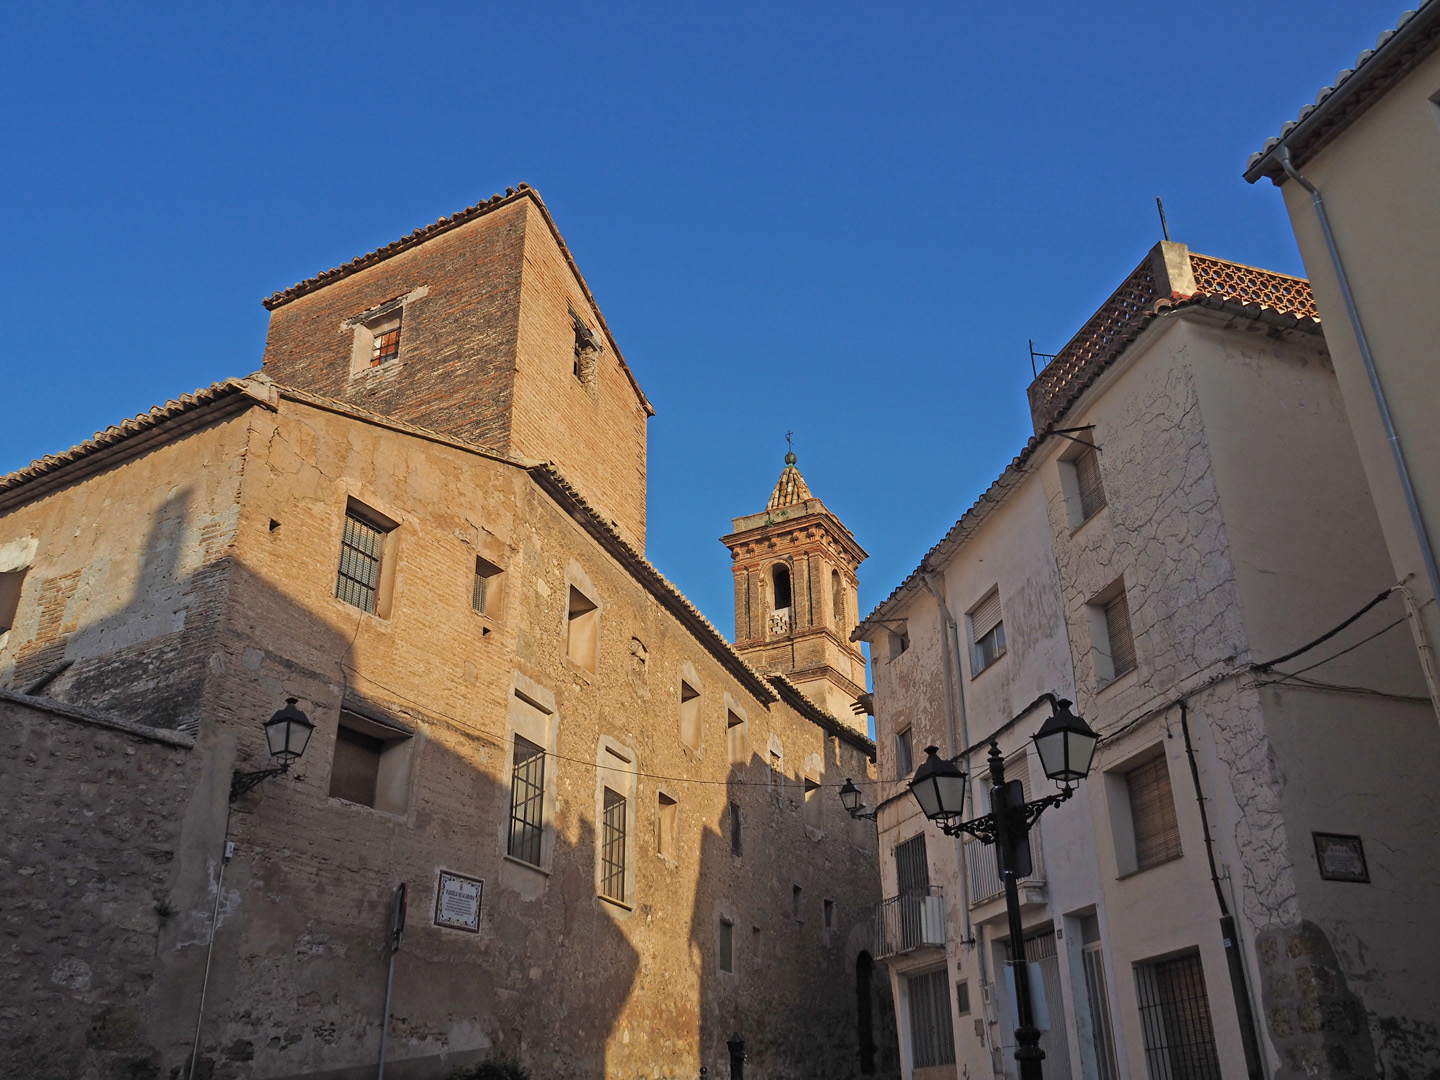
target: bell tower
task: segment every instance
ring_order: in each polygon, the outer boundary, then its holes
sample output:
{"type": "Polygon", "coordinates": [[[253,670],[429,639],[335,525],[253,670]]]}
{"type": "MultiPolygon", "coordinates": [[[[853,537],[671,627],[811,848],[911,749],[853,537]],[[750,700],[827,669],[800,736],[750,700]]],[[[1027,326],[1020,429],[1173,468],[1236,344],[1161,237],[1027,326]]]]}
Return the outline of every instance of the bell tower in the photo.
{"type": "Polygon", "coordinates": [[[783,673],[814,702],[842,722],[865,731],[865,720],[852,712],[851,705],[864,691],[864,659],[859,647],[848,639],[857,622],[858,566],[867,556],[848,529],[811,492],[796,465],[797,457],[791,450],[764,511],[732,519],[732,532],[720,539],[731,552],[735,603],[735,644],[738,652],[759,671],[783,673]]]}

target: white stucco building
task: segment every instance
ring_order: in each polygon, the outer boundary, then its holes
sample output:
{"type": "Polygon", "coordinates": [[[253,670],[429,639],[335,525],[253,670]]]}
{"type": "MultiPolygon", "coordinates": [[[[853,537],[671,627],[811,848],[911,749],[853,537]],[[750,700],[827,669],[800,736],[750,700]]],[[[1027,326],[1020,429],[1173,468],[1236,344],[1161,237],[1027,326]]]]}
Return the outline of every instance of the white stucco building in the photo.
{"type": "MultiPolygon", "coordinates": [[[[932,744],[980,780],[992,737],[1034,796],[1051,792],[1029,742],[1050,709],[1040,694],[1069,698],[1102,737],[1091,774],[1071,800],[1044,813],[1031,837],[1035,870],[1021,886],[1028,959],[1038,965],[1046,1080],[1203,1077],[1424,1075],[1440,1063],[1433,1019],[1440,1011],[1440,945],[1420,898],[1440,884],[1432,778],[1440,743],[1372,500],[1306,281],[1197,255],[1171,242],[1158,245],[1031,385],[1036,436],[855,634],[871,643],[880,779],[865,800],[878,811],[883,896],[878,951],[896,991],[903,1071],[906,1078],[1015,1076],[1012,1008],[1005,970],[1010,944],[992,849],[948,839],[921,816],[905,782],[932,744]],[[1273,663],[1329,633],[1363,608],[1365,613],[1317,645],[1273,663]]],[[[986,811],[984,785],[970,784],[974,815],[986,811]]]]}

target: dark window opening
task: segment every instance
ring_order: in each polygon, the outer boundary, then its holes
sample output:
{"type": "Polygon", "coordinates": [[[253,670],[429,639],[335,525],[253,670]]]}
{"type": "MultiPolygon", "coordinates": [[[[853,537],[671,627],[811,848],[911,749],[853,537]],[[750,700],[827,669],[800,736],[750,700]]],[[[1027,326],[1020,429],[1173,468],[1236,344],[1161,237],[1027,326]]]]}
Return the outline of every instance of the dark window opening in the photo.
{"type": "Polygon", "coordinates": [[[338,728],[337,733],[329,792],[329,796],[370,807],[375,807],[381,756],[385,743],[379,738],[343,726],[338,728]]]}
{"type": "Polygon", "coordinates": [[[475,566],[475,575],[473,584],[472,605],[476,612],[482,614],[492,614],[492,607],[498,607],[498,591],[500,568],[484,559],[477,556],[475,566]]]}
{"type": "Polygon", "coordinates": [[[1210,1007],[1199,953],[1191,953],[1169,960],[1137,965],[1135,969],[1138,999],[1148,1070],[1152,1078],[1167,1080],[1220,1080],[1221,1075],[1210,1007]]]}
{"type": "Polygon", "coordinates": [[[730,842],[732,854],[739,856],[743,853],[740,805],[736,802],[730,802],[729,807],[730,842]]]}
{"type": "Polygon", "coordinates": [[[792,593],[790,572],[785,565],[775,565],[773,572],[774,608],[778,610],[791,608],[792,603],[792,593]]]}
{"type": "Polygon", "coordinates": [[[625,797],[607,787],[603,791],[602,850],[602,895],[623,902],[625,898],[625,881],[626,869],[625,856],[627,801],[625,797]]]}

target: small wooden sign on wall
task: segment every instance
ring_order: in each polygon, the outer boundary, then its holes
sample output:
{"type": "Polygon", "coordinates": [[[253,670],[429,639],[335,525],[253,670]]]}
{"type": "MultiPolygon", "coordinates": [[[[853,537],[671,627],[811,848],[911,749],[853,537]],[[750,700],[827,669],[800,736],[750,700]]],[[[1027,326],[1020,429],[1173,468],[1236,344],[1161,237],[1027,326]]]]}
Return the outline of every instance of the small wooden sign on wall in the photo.
{"type": "Polygon", "coordinates": [[[1369,883],[1370,879],[1361,837],[1354,835],[1319,833],[1312,833],[1321,877],[1326,880],[1362,883],[1369,883]]]}

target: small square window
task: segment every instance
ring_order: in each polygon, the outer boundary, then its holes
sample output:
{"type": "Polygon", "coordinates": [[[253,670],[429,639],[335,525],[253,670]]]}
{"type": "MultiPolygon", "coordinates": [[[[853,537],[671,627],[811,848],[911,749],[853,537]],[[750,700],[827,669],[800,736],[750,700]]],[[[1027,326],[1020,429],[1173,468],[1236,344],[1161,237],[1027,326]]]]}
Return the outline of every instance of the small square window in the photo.
{"type": "Polygon", "coordinates": [[[328,793],[330,797],[396,814],[404,814],[408,808],[409,774],[413,739],[408,733],[384,726],[352,713],[342,711],[337,729],[328,793]]]}
{"type": "Polygon", "coordinates": [[[6,633],[14,626],[18,611],[23,582],[27,569],[20,569],[11,571],[0,572],[0,634],[6,633]]]}

